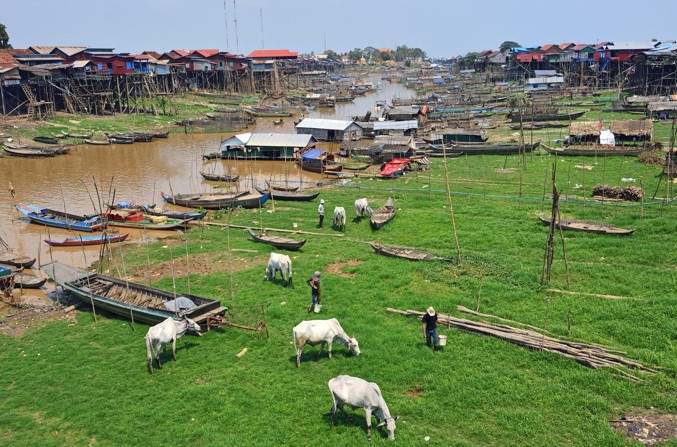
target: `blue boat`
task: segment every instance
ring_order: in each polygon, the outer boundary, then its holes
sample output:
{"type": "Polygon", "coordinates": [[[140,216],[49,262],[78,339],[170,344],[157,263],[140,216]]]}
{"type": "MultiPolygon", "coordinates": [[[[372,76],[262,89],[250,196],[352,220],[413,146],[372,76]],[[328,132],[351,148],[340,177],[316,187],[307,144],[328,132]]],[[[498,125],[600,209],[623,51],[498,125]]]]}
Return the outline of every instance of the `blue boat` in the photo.
{"type": "Polygon", "coordinates": [[[80,216],[46,208],[42,208],[30,204],[20,203],[15,205],[16,209],[27,217],[31,222],[43,225],[72,230],[86,231],[89,232],[102,229],[105,223],[101,216],[80,216]]]}

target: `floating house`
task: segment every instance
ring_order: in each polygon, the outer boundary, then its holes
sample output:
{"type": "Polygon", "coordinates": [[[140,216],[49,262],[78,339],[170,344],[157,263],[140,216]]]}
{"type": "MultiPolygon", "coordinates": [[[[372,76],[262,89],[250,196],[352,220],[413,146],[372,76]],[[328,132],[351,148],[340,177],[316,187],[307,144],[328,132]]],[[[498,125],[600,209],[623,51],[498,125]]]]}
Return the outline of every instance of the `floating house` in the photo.
{"type": "Polygon", "coordinates": [[[358,124],[351,120],[339,120],[325,119],[307,118],[296,124],[296,129],[299,134],[309,134],[319,141],[340,141],[352,139],[359,139],[362,135],[362,129],[358,124]]]}
{"type": "Polygon", "coordinates": [[[296,153],[318,142],[312,135],[304,134],[255,133],[245,133],[236,135],[227,140],[223,141],[220,146],[221,158],[228,159],[248,159],[271,160],[289,160],[296,159],[296,153]]]}

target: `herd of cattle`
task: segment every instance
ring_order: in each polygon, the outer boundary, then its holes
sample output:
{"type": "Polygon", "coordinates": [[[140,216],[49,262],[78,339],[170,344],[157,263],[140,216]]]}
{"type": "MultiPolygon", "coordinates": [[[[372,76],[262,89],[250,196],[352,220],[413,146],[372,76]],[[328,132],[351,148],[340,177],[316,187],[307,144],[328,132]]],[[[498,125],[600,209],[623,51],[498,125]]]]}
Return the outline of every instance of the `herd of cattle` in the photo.
{"type": "MultiPolygon", "coordinates": [[[[371,416],[374,415],[377,421],[377,428],[386,428],[388,439],[394,439],[397,418],[392,417],[378,385],[359,378],[346,375],[340,375],[328,381],[333,403],[331,410],[332,422],[336,426],[336,412],[338,408],[350,418],[343,408],[346,404],[353,409],[364,408],[367,425],[367,436],[371,440],[371,416]]],[[[327,320],[304,320],[293,328],[293,339],[296,352],[297,368],[300,368],[302,354],[306,345],[319,345],[318,358],[326,344],[330,360],[332,356],[332,344],[336,342],[347,346],[350,352],[359,357],[360,351],[358,341],[353,337],[349,337],[335,317],[327,320]]],[[[159,355],[163,347],[171,342],[173,358],[176,361],[176,340],[182,337],[188,330],[200,334],[200,326],[194,321],[187,318],[178,321],[172,318],[168,318],[163,322],[151,327],[145,337],[149,371],[153,374],[153,360],[156,360],[158,368],[162,368],[159,355]]],[[[279,270],[285,284],[293,287],[292,272],[292,263],[289,256],[277,253],[271,253],[265,274],[267,280],[273,280],[279,270]]],[[[372,211],[365,199],[359,199],[354,202],[358,220],[365,214],[371,215],[372,211]]],[[[345,226],[345,208],[335,207],[333,225],[343,230],[345,226]]]]}

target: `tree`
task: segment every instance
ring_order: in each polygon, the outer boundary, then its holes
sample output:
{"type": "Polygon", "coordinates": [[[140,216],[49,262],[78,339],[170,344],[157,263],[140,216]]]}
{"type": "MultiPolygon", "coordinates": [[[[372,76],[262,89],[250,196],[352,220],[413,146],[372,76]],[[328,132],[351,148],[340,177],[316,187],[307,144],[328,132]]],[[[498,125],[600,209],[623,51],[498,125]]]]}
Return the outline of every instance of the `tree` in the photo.
{"type": "Polygon", "coordinates": [[[516,47],[520,47],[520,44],[514,41],[504,41],[499,47],[499,52],[503,52],[512,48],[516,47]]]}
{"type": "Polygon", "coordinates": [[[329,49],[324,52],[324,54],[328,56],[326,57],[330,60],[338,60],[339,58],[337,54],[334,50],[329,49]]]}
{"type": "Polygon", "coordinates": [[[6,30],[6,29],[5,25],[0,23],[0,49],[11,49],[13,48],[11,44],[9,44],[9,36],[6,30]]]}
{"type": "Polygon", "coordinates": [[[356,48],[354,49],[348,53],[349,56],[351,61],[358,61],[361,59],[362,55],[362,50],[358,48],[356,48]]]}

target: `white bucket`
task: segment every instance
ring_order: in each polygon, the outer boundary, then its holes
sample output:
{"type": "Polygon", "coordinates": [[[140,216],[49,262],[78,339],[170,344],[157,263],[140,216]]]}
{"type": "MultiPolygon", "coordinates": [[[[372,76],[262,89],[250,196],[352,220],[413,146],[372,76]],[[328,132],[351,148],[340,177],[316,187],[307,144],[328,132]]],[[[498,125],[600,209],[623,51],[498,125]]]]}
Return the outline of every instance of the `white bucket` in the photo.
{"type": "Polygon", "coordinates": [[[321,311],[322,305],[320,304],[315,304],[314,308],[314,312],[317,313],[319,313],[321,311]]]}
{"type": "Polygon", "coordinates": [[[437,345],[441,347],[444,346],[446,346],[447,342],[447,336],[445,335],[438,335],[438,341],[437,345]]]}

